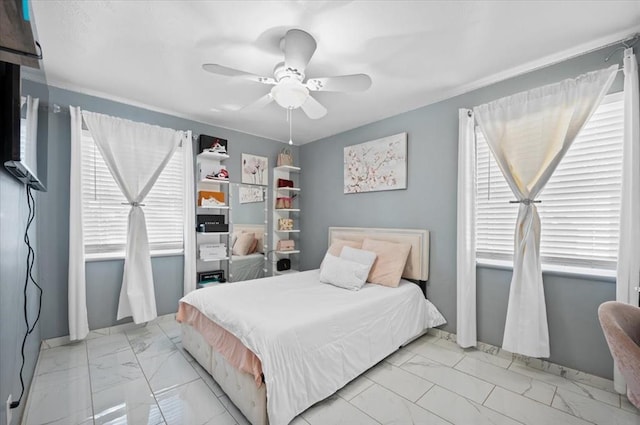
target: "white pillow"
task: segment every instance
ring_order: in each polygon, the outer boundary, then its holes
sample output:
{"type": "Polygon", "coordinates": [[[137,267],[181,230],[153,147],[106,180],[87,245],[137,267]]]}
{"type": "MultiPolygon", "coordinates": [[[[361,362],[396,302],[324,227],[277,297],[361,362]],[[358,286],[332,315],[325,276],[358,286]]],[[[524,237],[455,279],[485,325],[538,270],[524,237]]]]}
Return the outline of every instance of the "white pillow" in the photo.
{"type": "Polygon", "coordinates": [[[372,267],[377,257],[376,252],[359,249],[353,248],[349,246],[344,246],[341,252],[339,257],[343,259],[359,263],[367,266],[370,268],[372,267]]]}
{"type": "Polygon", "coordinates": [[[371,266],[340,258],[327,253],[324,259],[322,268],[320,271],[320,281],[324,283],[328,283],[339,287],[351,290],[359,290],[365,283],[371,266]]]}

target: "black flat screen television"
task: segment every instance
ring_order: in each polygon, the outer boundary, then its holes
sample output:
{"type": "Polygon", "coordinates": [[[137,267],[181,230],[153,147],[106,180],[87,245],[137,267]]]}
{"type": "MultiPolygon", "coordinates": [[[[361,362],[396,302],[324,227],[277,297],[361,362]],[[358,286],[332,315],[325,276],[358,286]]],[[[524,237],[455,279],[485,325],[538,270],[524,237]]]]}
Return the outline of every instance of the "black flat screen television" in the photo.
{"type": "Polygon", "coordinates": [[[42,150],[46,148],[46,141],[38,138],[37,131],[32,134],[26,131],[26,105],[22,104],[21,92],[20,65],[0,61],[0,144],[2,148],[2,162],[7,171],[26,184],[37,190],[46,191],[44,177],[38,174],[38,157],[42,157],[42,150]]]}

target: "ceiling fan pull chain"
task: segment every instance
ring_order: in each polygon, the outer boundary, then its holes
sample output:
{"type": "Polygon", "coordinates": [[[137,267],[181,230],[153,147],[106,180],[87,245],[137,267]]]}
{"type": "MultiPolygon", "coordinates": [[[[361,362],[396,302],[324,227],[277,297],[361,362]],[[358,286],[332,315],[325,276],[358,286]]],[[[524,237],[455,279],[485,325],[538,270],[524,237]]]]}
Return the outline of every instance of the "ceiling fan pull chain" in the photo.
{"type": "Polygon", "coordinates": [[[292,109],[290,108],[287,109],[288,113],[289,129],[290,138],[288,143],[291,145],[293,144],[292,139],[292,109]]]}

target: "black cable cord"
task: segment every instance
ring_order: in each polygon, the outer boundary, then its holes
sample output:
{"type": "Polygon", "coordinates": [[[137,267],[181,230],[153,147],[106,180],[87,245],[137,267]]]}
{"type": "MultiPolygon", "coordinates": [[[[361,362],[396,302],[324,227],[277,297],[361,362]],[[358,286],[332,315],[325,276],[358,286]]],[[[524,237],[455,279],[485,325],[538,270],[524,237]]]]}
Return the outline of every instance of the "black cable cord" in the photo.
{"type": "Polygon", "coordinates": [[[27,190],[28,218],[24,236],[24,241],[28,249],[24,289],[23,288],[24,300],[23,308],[26,330],[22,343],[21,352],[22,362],[19,375],[21,387],[21,391],[20,396],[17,401],[13,401],[10,405],[10,408],[13,409],[19,406],[25,391],[23,374],[25,363],[25,349],[27,338],[35,329],[40,317],[42,304],[42,297],[43,291],[36,281],[33,276],[33,269],[35,262],[35,251],[31,245],[28,233],[31,225],[35,218],[36,212],[36,206],[34,196],[30,186],[27,186],[27,190]],[[37,288],[39,292],[39,304],[37,316],[32,326],[29,325],[27,297],[29,282],[32,282],[37,288]]]}

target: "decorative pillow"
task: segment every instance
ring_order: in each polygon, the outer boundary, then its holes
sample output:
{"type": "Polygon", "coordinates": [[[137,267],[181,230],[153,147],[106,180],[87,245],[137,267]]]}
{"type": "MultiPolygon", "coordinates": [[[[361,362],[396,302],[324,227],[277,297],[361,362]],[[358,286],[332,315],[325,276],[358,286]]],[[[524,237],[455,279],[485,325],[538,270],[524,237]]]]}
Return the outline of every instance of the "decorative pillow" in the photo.
{"type": "Polygon", "coordinates": [[[344,246],[341,251],[340,258],[351,261],[368,266],[370,268],[372,267],[375,261],[377,256],[375,252],[371,251],[367,251],[360,249],[353,248],[349,246],[344,246]]]}
{"type": "Polygon", "coordinates": [[[241,232],[234,232],[232,235],[231,243],[231,247],[233,248],[235,244],[240,233],[241,232]]]}
{"type": "Polygon", "coordinates": [[[369,273],[367,281],[385,286],[394,287],[398,287],[411,248],[411,244],[395,243],[370,239],[365,239],[362,245],[362,249],[368,251],[376,252],[377,258],[369,273]]]}
{"type": "Polygon", "coordinates": [[[254,237],[255,237],[257,241],[257,245],[255,250],[254,252],[264,253],[264,235],[262,234],[254,233],[254,237]]]}
{"type": "Polygon", "coordinates": [[[362,241],[354,241],[339,239],[334,239],[332,243],[327,252],[334,256],[339,257],[344,246],[347,246],[360,249],[362,246],[362,241]]]}
{"type": "Polygon", "coordinates": [[[255,234],[254,237],[253,242],[249,249],[248,254],[252,254],[256,252],[257,252],[258,239],[255,238],[255,234]]]}
{"type": "Polygon", "coordinates": [[[243,256],[248,254],[250,249],[254,242],[255,236],[251,233],[243,233],[239,234],[235,243],[233,247],[232,252],[234,255],[238,255],[243,256]]]}
{"type": "Polygon", "coordinates": [[[335,286],[351,290],[358,290],[363,286],[366,281],[370,268],[369,266],[352,261],[340,258],[327,253],[323,262],[323,267],[320,272],[320,281],[324,283],[328,283],[335,286]]]}

